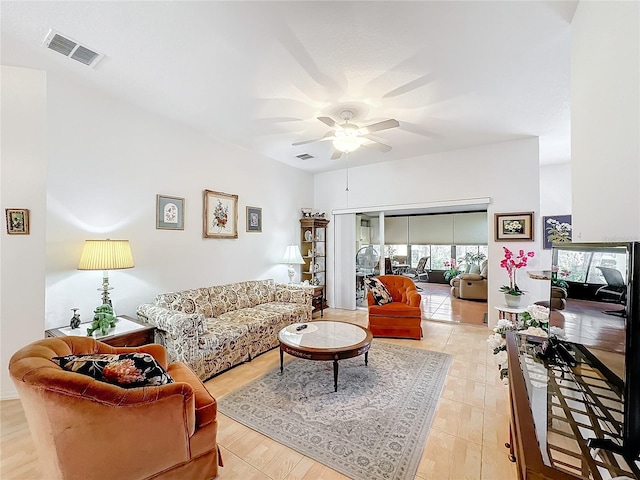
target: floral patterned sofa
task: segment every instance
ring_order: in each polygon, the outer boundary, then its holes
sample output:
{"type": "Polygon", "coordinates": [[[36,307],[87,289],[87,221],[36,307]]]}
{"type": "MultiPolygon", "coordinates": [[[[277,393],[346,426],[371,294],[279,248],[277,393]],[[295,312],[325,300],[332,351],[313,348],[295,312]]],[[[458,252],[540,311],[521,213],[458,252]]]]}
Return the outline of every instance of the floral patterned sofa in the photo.
{"type": "Polygon", "coordinates": [[[139,305],[137,309],[138,320],[156,327],[156,341],[166,347],[171,360],[184,362],[203,380],[255,357],[278,345],[278,332],[285,326],[298,322],[311,321],[313,288],[300,285],[277,284],[272,280],[256,280],[161,294],[155,297],[153,303],[139,305]]]}

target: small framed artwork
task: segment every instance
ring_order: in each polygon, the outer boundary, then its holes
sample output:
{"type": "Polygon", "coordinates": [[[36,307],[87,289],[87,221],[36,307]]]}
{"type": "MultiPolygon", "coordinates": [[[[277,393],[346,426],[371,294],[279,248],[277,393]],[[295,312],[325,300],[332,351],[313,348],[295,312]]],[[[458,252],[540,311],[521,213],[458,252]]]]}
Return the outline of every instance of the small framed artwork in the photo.
{"type": "Polygon", "coordinates": [[[533,240],[533,212],[525,212],[523,213],[499,213],[495,214],[495,241],[512,241],[533,240]]]}
{"type": "Polygon", "coordinates": [[[29,235],[29,209],[6,209],[6,220],[7,234],[12,235],[29,235]]]}
{"type": "Polygon", "coordinates": [[[543,216],[543,249],[551,249],[554,243],[570,243],[572,240],[572,226],[571,215],[561,215],[557,216],[543,216]]]}
{"type": "Polygon", "coordinates": [[[246,232],[262,232],[262,208],[254,207],[246,206],[246,232]]]}
{"type": "Polygon", "coordinates": [[[158,194],[156,204],[156,229],[175,230],[184,230],[184,208],[185,202],[184,198],[175,197],[158,194]]]}
{"type": "Polygon", "coordinates": [[[238,238],[237,221],[238,223],[238,195],[230,194],[208,190],[204,190],[203,238],[238,238]]]}

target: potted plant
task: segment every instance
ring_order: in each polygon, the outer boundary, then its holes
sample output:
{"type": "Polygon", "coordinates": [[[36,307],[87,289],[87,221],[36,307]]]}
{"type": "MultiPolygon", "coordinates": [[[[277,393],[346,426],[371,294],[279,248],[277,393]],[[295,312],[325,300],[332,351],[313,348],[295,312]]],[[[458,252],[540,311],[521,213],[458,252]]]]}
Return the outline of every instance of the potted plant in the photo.
{"type": "Polygon", "coordinates": [[[562,288],[566,290],[568,289],[568,285],[564,278],[568,277],[571,272],[565,269],[560,270],[558,266],[554,265],[552,268],[551,281],[551,285],[562,288]],[[558,273],[562,278],[558,278],[558,273]]]}
{"type": "Polygon", "coordinates": [[[516,257],[507,247],[503,247],[505,255],[504,259],[500,263],[501,268],[506,269],[509,277],[509,285],[504,285],[499,288],[505,295],[505,301],[508,307],[516,307],[519,305],[521,297],[525,292],[519,288],[516,282],[516,273],[518,269],[526,266],[528,262],[528,259],[534,257],[535,253],[533,251],[527,252],[521,249],[516,257]]]}
{"type": "Polygon", "coordinates": [[[480,263],[486,259],[486,255],[482,253],[467,252],[464,257],[464,261],[467,265],[467,273],[480,273],[480,263]]]}
{"type": "Polygon", "coordinates": [[[455,258],[454,260],[453,258],[449,261],[444,262],[444,266],[448,269],[444,272],[444,277],[445,281],[449,281],[460,273],[462,271],[458,268],[455,258]]]}

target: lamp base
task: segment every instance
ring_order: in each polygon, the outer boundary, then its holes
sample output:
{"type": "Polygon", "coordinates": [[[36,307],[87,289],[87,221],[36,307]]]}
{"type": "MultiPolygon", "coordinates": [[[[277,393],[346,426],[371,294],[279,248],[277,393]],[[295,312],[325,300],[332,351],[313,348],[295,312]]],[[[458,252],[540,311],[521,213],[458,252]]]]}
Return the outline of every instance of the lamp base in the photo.
{"type": "Polygon", "coordinates": [[[293,282],[293,278],[295,274],[295,270],[292,264],[290,264],[288,268],[289,284],[292,284],[293,282]]]}

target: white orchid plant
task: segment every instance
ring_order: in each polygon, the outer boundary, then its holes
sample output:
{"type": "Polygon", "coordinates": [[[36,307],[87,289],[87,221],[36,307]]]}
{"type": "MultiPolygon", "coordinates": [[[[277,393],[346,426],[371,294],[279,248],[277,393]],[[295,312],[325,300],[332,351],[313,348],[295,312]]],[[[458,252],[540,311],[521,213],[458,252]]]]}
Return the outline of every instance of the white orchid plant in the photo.
{"type": "Polygon", "coordinates": [[[508,365],[506,347],[506,336],[508,331],[518,331],[518,333],[537,336],[545,338],[549,336],[560,338],[565,338],[565,334],[563,330],[557,327],[548,327],[549,317],[549,309],[543,306],[534,304],[527,307],[526,311],[520,314],[520,319],[516,322],[506,319],[499,320],[493,330],[493,334],[489,335],[487,342],[489,348],[493,353],[500,372],[500,378],[504,383],[508,383],[508,365]]]}

